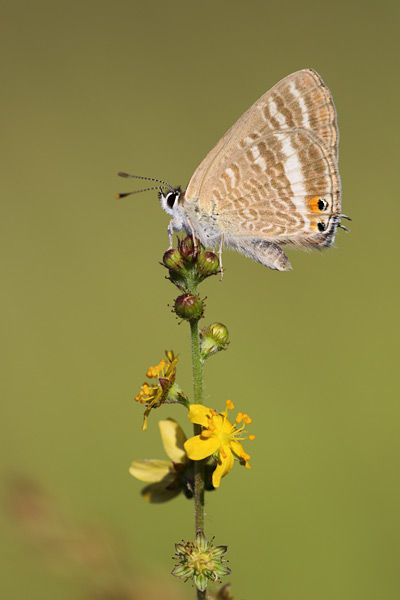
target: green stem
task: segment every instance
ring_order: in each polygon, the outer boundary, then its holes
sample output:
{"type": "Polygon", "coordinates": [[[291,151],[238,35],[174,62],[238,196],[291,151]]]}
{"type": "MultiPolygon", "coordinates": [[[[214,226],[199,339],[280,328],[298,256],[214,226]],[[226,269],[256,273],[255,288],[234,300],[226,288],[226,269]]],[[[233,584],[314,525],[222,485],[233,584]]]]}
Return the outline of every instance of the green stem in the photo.
{"type": "Polygon", "coordinates": [[[201,358],[200,349],[199,321],[197,320],[190,323],[191,332],[192,354],[193,382],[194,380],[194,404],[203,404],[203,366],[201,358]]]}
{"type": "MultiPolygon", "coordinates": [[[[201,359],[200,348],[199,321],[197,320],[190,323],[191,333],[192,357],[192,363],[194,387],[194,404],[203,404],[203,364],[201,359]]],[[[204,531],[204,460],[200,461],[195,461],[194,490],[195,516],[195,534],[199,530],[204,531]]],[[[201,431],[201,426],[194,423],[194,435],[200,435],[201,431]]],[[[206,596],[205,592],[197,591],[197,600],[204,600],[206,596]]]]}
{"type": "MultiPolygon", "coordinates": [[[[200,347],[199,324],[197,320],[190,323],[191,332],[192,354],[192,361],[194,388],[194,404],[203,404],[203,383],[202,364],[200,352],[200,347]]],[[[195,533],[200,529],[204,532],[204,461],[195,461],[195,488],[194,492],[195,512],[195,533]]],[[[201,431],[201,426],[194,423],[194,435],[200,435],[201,431]]]]}

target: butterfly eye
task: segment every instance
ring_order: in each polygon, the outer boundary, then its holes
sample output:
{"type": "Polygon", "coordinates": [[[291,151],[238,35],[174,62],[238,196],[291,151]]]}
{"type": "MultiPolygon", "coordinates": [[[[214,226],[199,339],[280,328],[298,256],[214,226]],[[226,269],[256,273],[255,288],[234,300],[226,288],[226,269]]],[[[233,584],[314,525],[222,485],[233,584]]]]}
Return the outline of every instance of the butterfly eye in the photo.
{"type": "Polygon", "coordinates": [[[171,209],[173,208],[178,194],[174,192],[172,194],[172,192],[168,194],[166,200],[167,206],[171,209]]]}
{"type": "Polygon", "coordinates": [[[322,232],[326,230],[326,225],[325,223],[321,221],[322,222],[318,222],[318,228],[320,232],[322,232]]]}
{"type": "Polygon", "coordinates": [[[324,211],[326,210],[328,206],[328,202],[324,199],[323,198],[319,198],[318,203],[318,207],[320,211],[324,211]]]}

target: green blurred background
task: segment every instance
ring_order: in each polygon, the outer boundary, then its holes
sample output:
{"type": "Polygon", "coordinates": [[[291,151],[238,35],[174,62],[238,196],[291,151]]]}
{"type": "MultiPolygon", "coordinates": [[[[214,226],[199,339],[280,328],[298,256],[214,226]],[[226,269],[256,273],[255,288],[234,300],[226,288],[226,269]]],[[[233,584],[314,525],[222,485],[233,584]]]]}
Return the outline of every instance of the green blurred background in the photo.
{"type": "MultiPolygon", "coordinates": [[[[232,123],[265,91],[287,74],[304,67],[314,67],[331,89],[339,115],[343,211],[353,217],[350,236],[339,230],[335,248],[322,254],[289,252],[294,272],[277,274],[235,253],[224,253],[225,277],[222,284],[214,277],[201,288],[208,297],[205,324],[217,319],[228,325],[232,341],[229,351],[210,360],[205,372],[207,400],[221,407],[228,396],[253,418],[252,472],[237,468],[207,500],[206,533],[229,547],[234,599],[269,598],[276,600],[390,600],[399,598],[399,428],[397,335],[399,290],[396,233],[399,214],[395,131],[400,91],[396,61],[400,6],[393,1],[214,2],[42,1],[2,2],[0,43],[2,47],[2,197],[1,201],[2,323],[2,503],[0,557],[3,567],[0,586],[1,598],[37,600],[106,597],[107,553],[120,544],[124,556],[115,570],[138,581],[169,582],[174,541],[193,537],[193,507],[183,496],[167,505],[149,506],[138,496],[142,485],[127,473],[133,458],[164,458],[156,421],[171,415],[191,431],[183,409],[164,409],[152,414],[148,433],[141,433],[142,409],[133,402],[148,366],[157,363],[167,347],[181,353],[179,382],[186,391],[191,388],[188,326],[178,324],[167,306],[177,295],[158,263],[167,246],[167,216],[161,211],[155,192],[116,201],[115,194],[135,187],[115,176],[119,170],[165,179],[185,186],[200,160],[232,123]],[[89,560],[79,544],[79,527],[107,529],[107,542],[85,541],[101,559],[89,560]]],[[[190,584],[172,581],[172,598],[195,597],[190,584]]]]}

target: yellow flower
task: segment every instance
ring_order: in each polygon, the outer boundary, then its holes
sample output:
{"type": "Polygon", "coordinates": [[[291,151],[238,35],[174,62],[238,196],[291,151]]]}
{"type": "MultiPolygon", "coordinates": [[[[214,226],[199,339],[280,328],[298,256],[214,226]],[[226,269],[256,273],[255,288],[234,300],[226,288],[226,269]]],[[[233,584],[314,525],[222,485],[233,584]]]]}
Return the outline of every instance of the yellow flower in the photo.
{"type": "Polygon", "coordinates": [[[246,414],[238,413],[234,425],[227,419],[228,409],[233,409],[235,405],[228,399],[224,413],[218,413],[214,410],[201,405],[195,404],[190,405],[189,418],[191,422],[202,426],[202,433],[189,439],[183,444],[187,455],[191,460],[201,460],[212,455],[217,458],[217,466],[213,472],[212,483],[215,488],[219,487],[222,477],[229,473],[233,466],[235,456],[239,459],[240,463],[247,468],[251,468],[249,464],[250,457],[244,450],[240,441],[247,439],[253,440],[255,436],[238,437],[243,431],[246,424],[251,424],[251,418],[246,414]],[[242,426],[236,427],[242,422],[242,426]]]}
{"type": "Polygon", "coordinates": [[[183,402],[185,400],[179,387],[175,384],[176,372],[176,367],[178,360],[173,351],[166,351],[166,360],[162,359],[158,365],[149,367],[146,376],[149,378],[156,378],[158,382],[151,384],[144,382],[139,393],[134,400],[147,405],[144,415],[143,430],[147,430],[147,419],[149,414],[153,408],[157,408],[168,400],[172,402],[183,402]]]}
{"type": "Polygon", "coordinates": [[[142,496],[149,502],[156,503],[164,502],[174,498],[185,488],[185,469],[189,467],[191,462],[188,458],[184,449],[184,444],[186,437],[182,429],[178,423],[172,419],[167,419],[159,422],[159,426],[163,444],[166,453],[171,461],[154,459],[133,461],[129,470],[132,475],[141,481],[151,483],[141,491],[142,496]]]}

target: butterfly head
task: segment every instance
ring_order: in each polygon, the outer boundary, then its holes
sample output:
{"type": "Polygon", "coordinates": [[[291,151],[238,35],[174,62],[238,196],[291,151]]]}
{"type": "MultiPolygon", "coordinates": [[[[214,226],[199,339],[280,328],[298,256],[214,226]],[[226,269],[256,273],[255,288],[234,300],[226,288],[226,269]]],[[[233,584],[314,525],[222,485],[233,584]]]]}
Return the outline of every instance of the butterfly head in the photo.
{"type": "Polygon", "coordinates": [[[174,217],[176,216],[178,207],[180,203],[182,195],[182,192],[180,187],[170,190],[169,188],[165,193],[160,186],[158,195],[161,205],[164,211],[168,214],[174,217]]]}
{"type": "Polygon", "coordinates": [[[154,182],[161,185],[152,186],[144,189],[117,194],[116,197],[120,199],[131,195],[157,189],[159,190],[158,195],[162,208],[172,217],[171,224],[173,221],[173,228],[179,231],[187,227],[183,209],[184,195],[180,186],[175,187],[168,183],[158,179],[130,174],[123,172],[119,172],[118,175],[125,178],[134,178],[154,182]]]}

